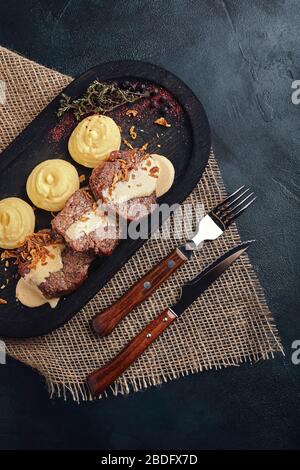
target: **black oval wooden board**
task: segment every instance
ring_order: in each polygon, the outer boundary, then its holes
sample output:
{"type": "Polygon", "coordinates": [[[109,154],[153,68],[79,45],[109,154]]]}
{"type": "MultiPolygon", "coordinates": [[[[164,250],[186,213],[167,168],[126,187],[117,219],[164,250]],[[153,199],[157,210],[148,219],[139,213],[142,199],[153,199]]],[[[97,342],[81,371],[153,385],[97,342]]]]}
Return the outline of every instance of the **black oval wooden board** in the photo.
{"type": "MultiPolygon", "coordinates": [[[[87,71],[68,85],[63,92],[73,98],[81,96],[93,80],[98,79],[102,81],[121,81],[128,80],[133,83],[144,83],[158,88],[159,92],[158,96],[166,96],[171,105],[170,111],[166,115],[167,121],[171,123],[170,129],[153,124],[154,120],[162,115],[154,105],[151,97],[129,106],[140,111],[136,119],[125,115],[128,106],[116,110],[110,114],[122,128],[122,137],[130,142],[129,129],[131,125],[135,125],[138,137],[133,143],[137,147],[149,142],[148,152],[164,154],[173,162],[176,174],[174,183],[170,191],[160,199],[159,203],[173,204],[182,202],[193,189],[201,177],[208,160],[210,148],[210,131],[205,111],[196,97],[186,85],[172,74],[163,69],[151,64],[135,61],[120,61],[101,64],[87,71]]],[[[8,285],[1,292],[1,297],[9,301],[4,305],[0,305],[0,337],[30,337],[42,335],[53,331],[67,322],[98,292],[146,240],[138,240],[122,240],[114,252],[110,257],[100,257],[92,264],[88,280],[76,291],[61,301],[55,309],[47,305],[33,309],[28,308],[15,301],[15,293],[16,278],[12,278],[17,268],[13,267],[5,271],[2,260],[0,272],[0,287],[9,279],[8,285]]],[[[25,189],[27,176],[36,165],[44,160],[52,158],[62,158],[75,164],[68,153],[67,144],[69,136],[76,123],[69,115],[59,119],[56,114],[59,106],[60,95],[52,101],[10,145],[1,155],[0,164],[0,199],[12,196],[20,197],[28,201],[25,189]]],[[[36,210],[36,230],[50,226],[51,214],[41,210],[36,210]]],[[[90,171],[76,164],[79,173],[88,176],[90,171]]]]}

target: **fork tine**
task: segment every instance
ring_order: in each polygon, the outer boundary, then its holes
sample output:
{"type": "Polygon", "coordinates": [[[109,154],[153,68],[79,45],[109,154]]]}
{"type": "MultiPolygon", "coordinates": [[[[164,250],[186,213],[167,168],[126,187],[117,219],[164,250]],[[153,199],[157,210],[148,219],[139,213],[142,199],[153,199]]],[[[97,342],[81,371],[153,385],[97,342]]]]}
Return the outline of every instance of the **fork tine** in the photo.
{"type": "Polygon", "coordinates": [[[213,210],[215,213],[225,204],[231,200],[232,198],[233,197],[244,188],[245,188],[245,185],[243,185],[235,191],[224,200],[219,203],[213,210]]]}
{"type": "MultiPolygon", "coordinates": [[[[245,195],[250,191],[250,188],[248,188],[239,195],[232,201],[226,206],[227,207],[221,210],[226,211],[227,211],[232,208],[233,205],[238,201],[245,195]]],[[[254,194],[252,191],[251,195],[254,194]]],[[[244,202],[246,199],[245,197],[244,202]]],[[[237,205],[236,207],[238,207],[237,205]]]]}
{"type": "Polygon", "coordinates": [[[254,197],[253,199],[246,204],[246,206],[242,207],[238,212],[233,214],[229,219],[227,219],[225,223],[227,227],[243,213],[257,198],[258,197],[254,197]]]}
{"type": "MultiPolygon", "coordinates": [[[[253,192],[249,194],[246,197],[236,205],[234,206],[236,207],[232,207],[232,204],[225,209],[221,215],[221,217],[222,217],[224,213],[224,217],[227,218],[237,210],[235,209],[237,209],[245,203],[250,197],[254,195],[254,192],[253,192]]],[[[239,199],[238,197],[237,199],[239,199]]]]}

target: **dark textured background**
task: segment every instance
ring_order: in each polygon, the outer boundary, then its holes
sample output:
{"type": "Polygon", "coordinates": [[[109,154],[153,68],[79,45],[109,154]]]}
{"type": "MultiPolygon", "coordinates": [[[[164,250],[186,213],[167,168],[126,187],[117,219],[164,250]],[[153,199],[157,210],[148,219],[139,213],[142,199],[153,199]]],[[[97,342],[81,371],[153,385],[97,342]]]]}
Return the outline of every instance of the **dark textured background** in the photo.
{"type": "Polygon", "coordinates": [[[258,241],[249,254],[262,284],[284,344],[286,356],[257,364],[203,373],[125,397],[110,398],[96,403],[78,404],[49,399],[43,381],[35,372],[12,360],[0,367],[0,448],[63,449],[204,449],[227,448],[254,449],[300,448],[300,367],[291,363],[291,342],[300,338],[299,273],[299,186],[300,105],[291,104],[291,82],[300,78],[300,51],[299,46],[300,2],[284,0],[175,0],[121,1],[48,0],[34,1],[0,0],[0,44],[64,73],[76,75],[99,62],[120,59],[140,59],[161,65],[175,73],[191,87],[205,106],[212,129],[213,142],[228,191],[243,183],[253,185],[259,199],[251,211],[238,222],[242,239],[254,238],[258,241]]]}

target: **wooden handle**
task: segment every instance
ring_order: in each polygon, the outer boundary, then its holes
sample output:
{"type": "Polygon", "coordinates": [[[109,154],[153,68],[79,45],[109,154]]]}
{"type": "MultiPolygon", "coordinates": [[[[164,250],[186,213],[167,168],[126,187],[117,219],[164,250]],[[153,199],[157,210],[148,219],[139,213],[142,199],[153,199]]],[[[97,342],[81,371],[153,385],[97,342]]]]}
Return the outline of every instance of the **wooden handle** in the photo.
{"type": "Polygon", "coordinates": [[[175,313],[168,309],[166,309],[143,329],[114,359],[100,369],[95,371],[88,376],[86,380],[88,386],[93,396],[98,396],[124,372],[173,321],[177,317],[175,313]]]}
{"type": "Polygon", "coordinates": [[[92,327],[96,334],[103,336],[108,336],[123,318],[138,305],[146,299],[164,282],[187,260],[187,257],[177,248],[162,261],[152,269],[144,276],[117,301],[117,302],[94,317],[92,323],[92,327]]]}

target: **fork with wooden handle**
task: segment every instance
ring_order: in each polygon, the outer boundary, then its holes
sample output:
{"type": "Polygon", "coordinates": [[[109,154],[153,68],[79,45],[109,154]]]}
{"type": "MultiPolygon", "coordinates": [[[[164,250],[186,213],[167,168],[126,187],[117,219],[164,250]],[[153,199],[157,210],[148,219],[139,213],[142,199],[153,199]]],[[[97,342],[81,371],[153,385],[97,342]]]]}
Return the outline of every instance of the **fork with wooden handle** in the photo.
{"type": "Polygon", "coordinates": [[[185,244],[178,247],[174,250],[163,260],[146,274],[115,303],[95,316],[92,321],[92,327],[95,333],[100,336],[108,336],[113,330],[125,316],[146,299],[180,267],[190,258],[194,250],[198,249],[204,241],[217,239],[231,224],[240,215],[253,203],[256,198],[249,188],[242,186],[214,208],[200,221],[197,232],[192,239],[185,244]]]}

